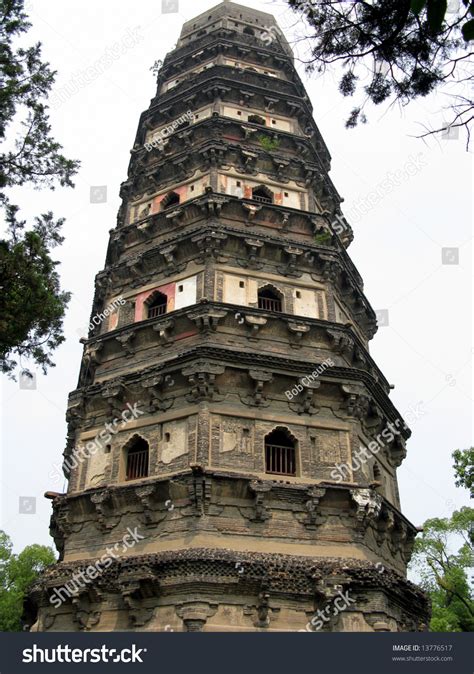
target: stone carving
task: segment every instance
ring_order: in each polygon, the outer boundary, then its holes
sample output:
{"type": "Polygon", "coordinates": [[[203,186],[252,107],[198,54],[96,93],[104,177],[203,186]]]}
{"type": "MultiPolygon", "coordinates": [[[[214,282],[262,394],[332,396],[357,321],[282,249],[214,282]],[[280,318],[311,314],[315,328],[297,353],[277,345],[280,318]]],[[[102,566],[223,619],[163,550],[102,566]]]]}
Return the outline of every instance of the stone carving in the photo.
{"type": "Polygon", "coordinates": [[[134,628],[140,628],[145,626],[152,618],[156,608],[147,606],[143,603],[148,599],[158,597],[158,584],[152,572],[138,574],[122,573],[117,581],[119,590],[122,596],[123,601],[128,611],[129,625],[134,628]]]}
{"type": "Polygon", "coordinates": [[[304,335],[310,332],[310,325],[302,322],[297,322],[290,320],[288,320],[287,326],[291,336],[293,337],[292,343],[293,347],[299,348],[301,346],[301,342],[304,335]]]}
{"type": "Polygon", "coordinates": [[[266,317],[258,316],[254,316],[250,314],[247,313],[243,314],[245,323],[249,330],[247,336],[249,340],[253,341],[257,341],[259,331],[267,324],[268,320],[266,317]]]}
{"type": "Polygon", "coordinates": [[[156,374],[142,379],[141,384],[147,398],[148,412],[152,413],[158,410],[168,410],[172,405],[174,400],[164,396],[164,392],[167,392],[174,381],[173,376],[169,374],[156,374]]]}
{"type": "Polygon", "coordinates": [[[313,382],[308,382],[308,385],[301,384],[303,389],[296,403],[290,402],[289,407],[299,415],[304,414],[314,415],[319,413],[320,407],[315,403],[316,397],[316,393],[322,384],[318,380],[313,382]]]}
{"type": "Polygon", "coordinates": [[[351,363],[352,361],[355,343],[352,336],[342,331],[328,328],[326,329],[326,333],[332,344],[337,353],[346,356],[351,363]]]}
{"type": "Polygon", "coordinates": [[[74,608],[74,615],[73,619],[78,625],[80,631],[89,631],[100,622],[101,614],[101,610],[92,610],[88,601],[84,596],[76,596],[71,601],[74,608]]]}
{"type": "Polygon", "coordinates": [[[224,373],[226,367],[205,361],[198,361],[193,365],[182,370],[183,377],[187,377],[190,388],[190,392],[186,397],[188,401],[195,402],[205,400],[218,400],[219,398],[216,383],[216,377],[224,373]]]}
{"type": "Polygon", "coordinates": [[[406,444],[403,438],[399,435],[395,437],[394,441],[390,447],[390,450],[388,455],[388,459],[390,463],[393,467],[398,468],[401,464],[406,456],[407,451],[406,448],[406,444]]]}
{"type": "Polygon", "coordinates": [[[263,482],[259,480],[254,480],[249,483],[249,488],[254,495],[254,514],[251,519],[258,522],[263,522],[271,517],[266,508],[265,502],[265,495],[271,491],[272,485],[269,483],[263,482]]]}
{"type": "Polygon", "coordinates": [[[269,593],[265,592],[261,592],[258,597],[257,612],[257,620],[255,624],[256,627],[263,628],[270,626],[270,619],[269,615],[270,609],[269,597],[270,597],[269,593]]]}
{"type": "Polygon", "coordinates": [[[159,254],[161,255],[166,266],[165,267],[164,272],[167,276],[178,273],[184,269],[186,265],[184,264],[178,264],[176,257],[176,253],[178,252],[178,244],[171,244],[160,249],[159,250],[159,254]]]}
{"type": "Polygon", "coordinates": [[[156,490],[156,485],[150,485],[140,486],[135,488],[135,494],[143,509],[142,514],[143,523],[147,526],[155,524],[155,521],[153,517],[153,500],[152,498],[156,490]]]}
{"type": "Polygon", "coordinates": [[[318,519],[318,507],[321,500],[324,496],[326,492],[326,488],[310,487],[307,491],[308,499],[305,504],[305,507],[308,514],[306,524],[310,526],[316,526],[318,519]]]}
{"type": "Polygon", "coordinates": [[[230,200],[227,196],[215,194],[213,194],[211,188],[207,188],[208,194],[202,202],[202,210],[205,215],[211,217],[215,216],[219,216],[223,208],[230,200]]]}
{"type": "Polygon", "coordinates": [[[263,390],[266,383],[270,383],[272,381],[273,377],[272,373],[259,370],[249,370],[249,377],[255,382],[253,395],[245,397],[242,401],[247,405],[254,406],[268,406],[269,402],[263,395],[263,390]]]}
{"type": "Polygon", "coordinates": [[[191,601],[177,605],[176,609],[176,613],[183,621],[186,632],[198,632],[202,631],[208,619],[216,613],[219,604],[208,603],[208,602],[191,601]]]}
{"type": "Polygon", "coordinates": [[[382,506],[382,496],[370,489],[351,489],[350,492],[351,496],[357,507],[356,516],[358,524],[357,528],[359,535],[363,535],[371,522],[377,519],[382,506]]]}
{"type": "Polygon", "coordinates": [[[247,238],[243,240],[247,249],[247,254],[245,257],[238,260],[240,266],[245,267],[249,267],[253,269],[261,269],[264,263],[259,260],[259,256],[263,248],[264,244],[260,239],[253,239],[247,238]]]}
{"type": "Polygon", "coordinates": [[[262,206],[258,206],[251,204],[245,203],[245,202],[241,204],[243,208],[247,213],[247,224],[250,224],[252,220],[254,220],[255,216],[262,210],[262,206]]]}
{"type": "Polygon", "coordinates": [[[115,379],[117,380],[112,380],[103,385],[102,390],[102,397],[106,400],[108,409],[107,410],[108,418],[110,419],[117,418],[120,414],[122,410],[122,406],[125,389],[125,385],[123,379],[115,379]]]}
{"type": "Polygon", "coordinates": [[[405,546],[407,541],[408,531],[406,524],[401,518],[398,518],[392,531],[392,535],[389,541],[389,547],[393,555],[399,554],[403,554],[405,546]]]}
{"type": "Polygon", "coordinates": [[[108,489],[104,489],[90,494],[90,503],[94,506],[97,516],[96,525],[99,530],[111,530],[116,526],[120,520],[120,516],[113,516],[111,507],[112,501],[112,492],[108,489]]]}
{"type": "Polygon", "coordinates": [[[141,277],[143,274],[143,257],[142,253],[132,257],[127,260],[126,264],[128,272],[131,277],[141,277]]]}
{"type": "Polygon", "coordinates": [[[210,503],[211,499],[212,483],[209,477],[206,477],[202,466],[193,463],[190,467],[191,467],[193,478],[192,482],[189,486],[189,494],[194,507],[195,513],[199,517],[208,513],[210,503]]]}
{"type": "Polygon", "coordinates": [[[158,335],[160,346],[167,347],[171,346],[173,342],[173,334],[175,326],[175,321],[172,319],[165,319],[153,324],[153,328],[154,332],[158,335]]]}
{"type": "Polygon", "coordinates": [[[365,420],[369,412],[370,406],[370,397],[359,387],[355,387],[348,385],[341,385],[342,392],[346,396],[342,406],[350,416],[353,416],[361,420],[365,420]]]}
{"type": "Polygon", "coordinates": [[[136,336],[136,330],[128,330],[114,337],[118,343],[119,342],[125,353],[126,357],[130,357],[135,354],[135,350],[133,344],[133,342],[136,336]]]}
{"type": "Polygon", "coordinates": [[[215,331],[220,321],[225,318],[228,312],[225,310],[218,310],[211,306],[204,305],[194,312],[189,312],[188,315],[189,319],[193,321],[198,329],[203,334],[208,334],[215,331]]]}
{"type": "Polygon", "coordinates": [[[84,349],[83,360],[84,366],[92,369],[92,374],[91,372],[90,377],[95,370],[95,368],[101,361],[101,352],[104,345],[102,341],[98,341],[87,344],[84,349]]]}
{"type": "Polygon", "coordinates": [[[335,465],[348,461],[348,457],[347,436],[346,432],[331,430],[321,430],[317,434],[319,461],[324,464],[335,465]]]}
{"type": "Polygon", "coordinates": [[[381,510],[381,515],[377,522],[376,531],[376,542],[380,547],[389,540],[395,525],[395,516],[392,510],[385,507],[381,510]]]}
{"type": "Polygon", "coordinates": [[[192,242],[197,244],[199,251],[201,252],[201,256],[198,261],[202,263],[207,259],[214,259],[218,262],[223,262],[225,260],[220,253],[220,249],[222,248],[222,244],[226,241],[227,235],[220,232],[212,232],[207,232],[209,233],[200,234],[192,238],[192,242]]]}
{"type": "Polygon", "coordinates": [[[279,266],[278,271],[285,276],[296,278],[302,275],[301,271],[299,270],[300,264],[300,258],[304,252],[302,249],[291,246],[283,246],[283,251],[286,255],[288,259],[286,266],[279,266]]]}

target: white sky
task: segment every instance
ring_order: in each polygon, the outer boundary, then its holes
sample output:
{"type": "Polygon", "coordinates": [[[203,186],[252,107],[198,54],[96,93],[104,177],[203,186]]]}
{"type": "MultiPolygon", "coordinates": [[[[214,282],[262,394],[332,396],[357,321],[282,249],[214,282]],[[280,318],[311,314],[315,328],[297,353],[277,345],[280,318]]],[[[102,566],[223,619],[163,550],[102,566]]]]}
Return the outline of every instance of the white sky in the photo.
{"type": "MultiPolygon", "coordinates": [[[[340,98],[332,76],[308,78],[297,65],[314,106],[314,116],[333,157],[331,177],[345,201],[344,210],[348,214],[389,176],[403,170],[414,156],[422,165],[390,192],[380,192],[379,202],[364,215],[351,218],[356,238],[348,250],[365,281],[365,293],[375,310],[389,309],[389,326],[381,328],[371,344],[371,354],[395,388],[391,398],[402,414],[417,406],[425,414],[411,426],[413,434],[408,444],[408,456],[398,473],[403,512],[417,526],[429,517],[444,517],[468,502],[468,492],[454,487],[451,452],[471,445],[472,395],[472,263],[472,158],[465,150],[464,138],[422,141],[413,137],[424,124],[434,123],[433,114],[446,99],[430,97],[406,109],[371,109],[367,125],[347,132],[343,124],[353,104],[340,98]],[[459,247],[459,265],[442,264],[442,247],[459,247]]],[[[161,15],[161,0],[142,0],[134,5],[124,0],[102,0],[93,4],[77,0],[29,0],[32,27],[27,42],[42,41],[44,58],[58,71],[57,89],[98,60],[130,31],[140,26],[141,39],[100,76],[51,113],[53,131],[68,157],[81,159],[82,167],[74,189],[37,192],[23,189],[14,195],[26,217],[51,209],[57,217],[66,216],[65,242],[54,254],[61,262],[62,286],[73,293],[65,324],[66,343],[54,354],[57,366],[45,377],[38,372],[36,390],[20,390],[19,384],[3,380],[0,525],[12,538],[17,551],[32,543],[52,544],[48,531],[51,506],[42,496],[46,490],[62,491],[63,484],[53,483],[48,475],[61,460],[66,434],[65,413],[68,393],[76,388],[82,350],[78,332],[89,320],[95,275],[104,265],[109,230],[115,226],[120,182],[124,180],[140,114],[155,94],[155,83],[149,67],[174,47],[183,22],[216,5],[212,0],[180,0],[180,13],[161,15]],[[108,203],[90,204],[90,186],[108,186],[108,203]],[[19,498],[36,497],[36,514],[19,514],[19,498]]],[[[284,28],[293,21],[285,2],[255,2],[242,3],[272,13],[284,28]]]]}

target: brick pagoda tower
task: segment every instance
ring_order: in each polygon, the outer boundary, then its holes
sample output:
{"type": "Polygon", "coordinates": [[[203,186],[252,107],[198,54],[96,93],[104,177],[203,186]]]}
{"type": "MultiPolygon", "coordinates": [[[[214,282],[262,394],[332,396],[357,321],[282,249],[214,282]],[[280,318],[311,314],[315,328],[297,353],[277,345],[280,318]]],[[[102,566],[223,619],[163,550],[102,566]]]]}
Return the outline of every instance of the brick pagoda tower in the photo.
{"type": "Polygon", "coordinates": [[[423,629],[428,619],[424,595],[405,578],[417,529],[401,514],[396,474],[410,433],[389,398],[390,386],[370,356],[367,345],[376,332],[376,317],[363,292],[363,282],[346,251],[353,235],[340,210],[340,198],[329,177],[330,156],[312,116],[312,106],[295,69],[290,48],[271,15],[225,1],[184,25],[179,41],[159,70],[157,93],[140,119],[116,228],[111,231],[105,267],[97,276],[92,316],[98,324],[86,339],[78,386],[69,398],[65,473],[69,480],[67,494],[47,493],[53,502],[52,531],[61,559],[34,586],[28,606],[33,630],[262,631],[409,631],[423,629]]]}

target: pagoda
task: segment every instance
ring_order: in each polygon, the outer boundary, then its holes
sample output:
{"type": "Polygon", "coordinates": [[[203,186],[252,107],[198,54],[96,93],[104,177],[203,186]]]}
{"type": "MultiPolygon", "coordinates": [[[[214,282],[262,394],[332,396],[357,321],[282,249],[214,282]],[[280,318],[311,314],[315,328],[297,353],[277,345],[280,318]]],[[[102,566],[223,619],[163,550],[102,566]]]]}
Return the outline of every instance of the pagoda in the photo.
{"type": "Polygon", "coordinates": [[[68,482],[67,493],[47,492],[53,507],[51,530],[61,558],[34,585],[26,607],[32,631],[415,631],[427,628],[428,608],[425,595],[405,578],[417,530],[401,513],[396,471],[403,460],[410,431],[389,398],[390,385],[369,354],[369,342],[376,333],[376,316],[363,292],[363,281],[346,251],[354,235],[341,210],[341,199],[329,176],[331,158],[313,117],[311,102],[294,67],[292,51],[272,15],[230,2],[224,2],[184,24],[179,40],[158,70],[156,95],[140,119],[115,228],[111,232],[104,269],[97,274],[90,333],[85,340],[77,389],[70,394],[64,469],[68,482]]]}

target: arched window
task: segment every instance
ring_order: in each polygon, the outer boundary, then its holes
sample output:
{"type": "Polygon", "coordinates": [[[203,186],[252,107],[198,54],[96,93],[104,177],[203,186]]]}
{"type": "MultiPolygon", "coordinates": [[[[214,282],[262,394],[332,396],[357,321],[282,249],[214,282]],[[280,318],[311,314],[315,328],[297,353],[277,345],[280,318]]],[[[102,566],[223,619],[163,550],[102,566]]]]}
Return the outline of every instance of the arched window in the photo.
{"type": "Polygon", "coordinates": [[[126,448],[126,480],[128,481],[143,478],[148,476],[149,466],[149,447],[147,442],[142,438],[138,436],[135,436],[126,448]]]}
{"type": "Polygon", "coordinates": [[[263,309],[269,311],[282,312],[283,308],[282,295],[276,289],[271,286],[265,286],[258,290],[258,308],[263,309]]]}
{"type": "Polygon", "coordinates": [[[243,29],[243,32],[244,34],[253,36],[255,35],[255,31],[251,28],[247,26],[243,29]]]}
{"type": "Polygon", "coordinates": [[[166,295],[158,291],[153,293],[149,299],[146,303],[147,309],[147,318],[155,318],[159,316],[163,315],[167,313],[167,303],[168,299],[166,295]]]}
{"type": "Polygon", "coordinates": [[[165,196],[161,202],[161,210],[166,210],[166,209],[179,204],[180,202],[180,197],[177,193],[172,191],[165,196]]]}
{"type": "Polygon", "coordinates": [[[278,427],[265,437],[265,472],[270,474],[285,475],[296,475],[296,440],[285,427],[278,427]]]}
{"type": "Polygon", "coordinates": [[[248,122],[250,123],[257,124],[262,126],[266,126],[266,120],[262,117],[258,115],[254,114],[248,116],[248,122]]]}
{"type": "Polygon", "coordinates": [[[273,204],[273,193],[270,189],[265,186],[261,185],[252,189],[252,199],[253,199],[261,203],[273,204]]]}

